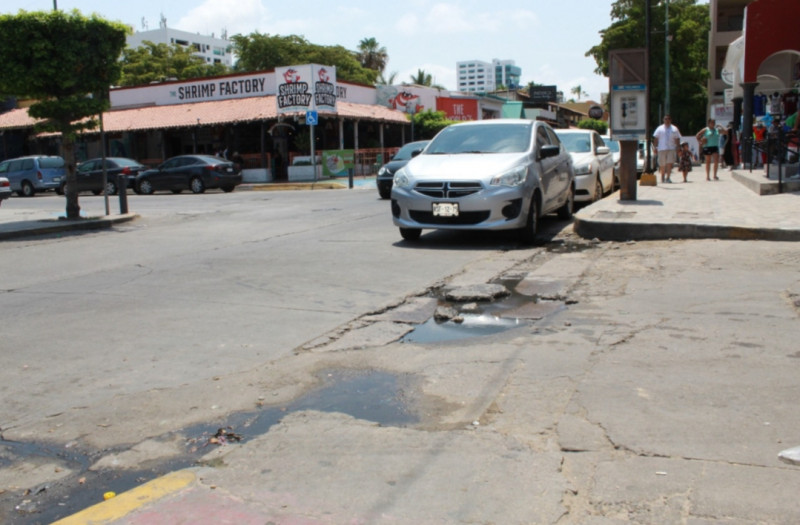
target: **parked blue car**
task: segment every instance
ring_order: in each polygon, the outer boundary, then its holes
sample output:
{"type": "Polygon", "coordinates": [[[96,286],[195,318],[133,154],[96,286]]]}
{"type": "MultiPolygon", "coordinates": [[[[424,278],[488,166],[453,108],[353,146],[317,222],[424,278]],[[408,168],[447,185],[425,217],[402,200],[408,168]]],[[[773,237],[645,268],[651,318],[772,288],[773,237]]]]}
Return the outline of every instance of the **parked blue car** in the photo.
{"type": "Polygon", "coordinates": [[[12,190],[21,196],[32,197],[38,192],[58,189],[66,175],[65,160],[59,156],[28,156],[0,162],[0,176],[8,179],[12,190]]]}

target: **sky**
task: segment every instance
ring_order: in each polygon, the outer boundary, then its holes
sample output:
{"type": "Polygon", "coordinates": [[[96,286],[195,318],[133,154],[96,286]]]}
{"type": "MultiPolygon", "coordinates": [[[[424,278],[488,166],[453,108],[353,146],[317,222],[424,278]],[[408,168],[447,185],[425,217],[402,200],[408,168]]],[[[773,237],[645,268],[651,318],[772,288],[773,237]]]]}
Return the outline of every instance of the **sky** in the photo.
{"type": "Polygon", "coordinates": [[[567,99],[577,98],[571,91],[579,85],[584,93],[580,100],[601,101],[601,93],[608,93],[608,79],[594,73],[596,62],[584,54],[601,40],[599,32],[609,26],[612,0],[503,0],[498,3],[468,0],[437,2],[433,0],[406,0],[394,2],[380,2],[373,0],[308,0],[301,2],[266,0],[143,0],[129,1],[91,0],[3,0],[0,14],[16,14],[21,8],[27,11],[50,10],[56,5],[61,10],[77,9],[84,14],[96,13],[107,19],[122,22],[136,30],[157,29],[162,15],[170,28],[219,36],[226,30],[228,35],[241,34],[300,35],[313,44],[342,46],[355,52],[361,39],[374,37],[390,56],[384,76],[396,73],[396,83],[407,82],[421,69],[432,75],[434,83],[451,90],[457,89],[456,62],[466,60],[512,60],[522,69],[521,84],[535,83],[557,86],[567,99]]]}

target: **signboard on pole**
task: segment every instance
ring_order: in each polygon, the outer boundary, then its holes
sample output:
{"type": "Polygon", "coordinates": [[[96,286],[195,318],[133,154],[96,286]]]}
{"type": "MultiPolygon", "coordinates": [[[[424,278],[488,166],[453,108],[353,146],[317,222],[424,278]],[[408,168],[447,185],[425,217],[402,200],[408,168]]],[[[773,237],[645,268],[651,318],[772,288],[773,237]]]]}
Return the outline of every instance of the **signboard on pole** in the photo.
{"type": "Polygon", "coordinates": [[[276,104],[278,114],[282,114],[300,112],[304,113],[311,110],[317,110],[335,112],[337,96],[335,67],[315,64],[297,66],[288,66],[275,69],[276,88],[276,104]]]}
{"type": "Polygon", "coordinates": [[[611,87],[610,102],[610,130],[612,138],[619,140],[642,140],[646,138],[647,130],[647,87],[646,83],[647,63],[647,56],[644,49],[621,49],[609,51],[609,79],[611,87]]]}

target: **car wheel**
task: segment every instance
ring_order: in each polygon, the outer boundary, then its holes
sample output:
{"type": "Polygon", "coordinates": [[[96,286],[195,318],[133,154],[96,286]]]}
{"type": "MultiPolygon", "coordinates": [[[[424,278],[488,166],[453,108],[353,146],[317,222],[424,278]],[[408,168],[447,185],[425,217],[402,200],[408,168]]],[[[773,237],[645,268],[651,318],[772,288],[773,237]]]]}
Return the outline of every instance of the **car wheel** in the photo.
{"type": "Polygon", "coordinates": [[[420,238],[422,230],[417,228],[399,228],[402,238],[407,241],[416,241],[420,238]]]}
{"type": "Polygon", "coordinates": [[[379,188],[379,195],[381,199],[386,200],[390,198],[391,192],[389,189],[379,188]]]}
{"type": "Polygon", "coordinates": [[[100,195],[102,192],[102,190],[98,189],[94,190],[91,190],[91,193],[94,195],[100,195]]]}
{"type": "Polygon", "coordinates": [[[197,177],[193,177],[190,182],[190,188],[193,193],[198,194],[202,193],[206,190],[203,182],[201,178],[197,177]]]}
{"type": "Polygon", "coordinates": [[[592,202],[596,202],[602,199],[604,194],[601,180],[599,174],[596,177],[595,189],[593,198],[592,202]]]}
{"type": "Polygon", "coordinates": [[[175,188],[170,191],[174,194],[178,194],[182,193],[183,190],[179,188],[175,188]]]}
{"type": "Polygon", "coordinates": [[[235,186],[226,185],[221,188],[223,191],[224,192],[229,193],[234,191],[235,187],[235,186]]]}
{"type": "Polygon", "coordinates": [[[572,218],[574,211],[574,199],[575,193],[574,186],[571,186],[568,195],[566,202],[557,210],[557,214],[560,219],[564,220],[568,220],[572,218]]]}
{"type": "Polygon", "coordinates": [[[20,192],[18,192],[20,196],[31,197],[35,195],[35,189],[32,184],[28,181],[23,181],[21,184],[21,188],[20,192]]]}
{"type": "Polygon", "coordinates": [[[106,194],[111,195],[116,195],[118,192],[117,185],[112,181],[107,181],[106,186],[106,194]]]}
{"type": "Polygon", "coordinates": [[[64,185],[60,185],[55,191],[58,195],[62,195],[62,197],[65,193],[65,187],[64,185]]]}
{"type": "Polygon", "coordinates": [[[520,241],[526,244],[531,244],[535,242],[538,231],[539,211],[539,204],[537,195],[535,194],[532,198],[530,207],[525,227],[521,228],[518,233],[520,241]]]}
{"type": "Polygon", "coordinates": [[[154,193],[154,188],[152,182],[147,179],[142,179],[144,180],[139,181],[138,188],[138,193],[149,195],[154,193]]]}

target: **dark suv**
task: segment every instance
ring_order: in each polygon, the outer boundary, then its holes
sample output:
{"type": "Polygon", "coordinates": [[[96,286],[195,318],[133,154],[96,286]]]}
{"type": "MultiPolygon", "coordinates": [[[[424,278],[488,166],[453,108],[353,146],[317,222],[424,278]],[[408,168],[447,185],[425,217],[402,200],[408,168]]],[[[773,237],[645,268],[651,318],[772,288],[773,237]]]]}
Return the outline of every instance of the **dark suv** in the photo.
{"type": "Polygon", "coordinates": [[[64,159],[58,156],[29,156],[0,162],[0,177],[5,177],[9,180],[11,189],[21,196],[32,197],[35,193],[53,189],[58,189],[66,175],[66,171],[64,159]]]}
{"type": "Polygon", "coordinates": [[[376,182],[379,194],[382,199],[388,199],[390,196],[395,172],[405,165],[414,156],[420,153],[427,145],[428,140],[408,143],[401,148],[392,158],[389,162],[382,166],[377,173],[376,182]]]}

